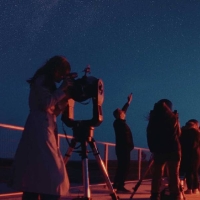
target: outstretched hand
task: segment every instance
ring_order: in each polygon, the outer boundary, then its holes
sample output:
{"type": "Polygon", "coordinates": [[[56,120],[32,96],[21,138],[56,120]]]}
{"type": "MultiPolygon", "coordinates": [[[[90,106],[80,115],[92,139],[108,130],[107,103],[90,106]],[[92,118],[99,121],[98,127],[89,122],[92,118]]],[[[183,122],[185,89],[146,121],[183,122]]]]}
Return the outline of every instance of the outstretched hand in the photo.
{"type": "Polygon", "coordinates": [[[130,93],[128,97],[127,96],[128,101],[129,105],[132,100],[132,93],[130,93]]]}

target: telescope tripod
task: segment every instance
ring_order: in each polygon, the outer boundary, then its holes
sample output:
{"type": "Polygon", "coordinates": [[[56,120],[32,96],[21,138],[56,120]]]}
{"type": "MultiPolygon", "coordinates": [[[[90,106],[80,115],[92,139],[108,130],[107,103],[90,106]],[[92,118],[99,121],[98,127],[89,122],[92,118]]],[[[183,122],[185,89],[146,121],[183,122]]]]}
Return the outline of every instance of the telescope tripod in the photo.
{"type": "MultiPolygon", "coordinates": [[[[103,175],[107,186],[110,192],[110,197],[111,195],[112,200],[117,200],[118,198],[116,195],[116,193],[112,186],[111,182],[109,178],[108,173],[103,162],[101,158],[94,139],[93,137],[88,137],[87,139],[83,140],[82,139],[80,140],[75,137],[71,141],[71,143],[65,155],[64,160],[64,162],[66,165],[78,141],[81,145],[82,168],[83,182],[84,192],[84,196],[83,198],[81,197],[82,200],[91,200],[91,194],[89,186],[89,177],[88,166],[87,145],[89,144],[95,157],[99,167],[103,175]]],[[[78,199],[80,198],[76,198],[74,200],[78,199]]]]}

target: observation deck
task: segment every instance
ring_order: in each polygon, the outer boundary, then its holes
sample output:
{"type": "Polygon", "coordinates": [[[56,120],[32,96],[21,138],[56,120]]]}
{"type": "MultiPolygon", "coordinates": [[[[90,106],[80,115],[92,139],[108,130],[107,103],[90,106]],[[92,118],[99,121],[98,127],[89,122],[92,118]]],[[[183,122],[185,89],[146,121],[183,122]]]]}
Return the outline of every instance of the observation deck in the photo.
{"type": "MultiPolygon", "coordinates": [[[[1,143],[0,148],[0,200],[21,200],[22,192],[18,191],[14,191],[6,186],[9,178],[9,177],[12,160],[22,133],[23,127],[6,124],[0,124],[1,143]]],[[[134,187],[142,177],[142,182],[141,184],[132,198],[136,200],[148,200],[150,195],[151,175],[151,169],[149,172],[144,178],[143,175],[146,171],[149,165],[151,154],[148,149],[143,148],[135,147],[131,154],[131,164],[127,181],[125,187],[131,192],[125,194],[117,193],[118,199],[129,200],[134,187]]],[[[67,165],[67,169],[70,181],[70,190],[68,196],[60,198],[63,200],[71,200],[75,198],[83,199],[84,193],[84,189],[82,185],[82,171],[81,158],[78,154],[73,153],[67,165]]],[[[92,200],[112,200],[102,175],[95,160],[93,155],[88,154],[89,170],[90,186],[91,196],[92,200]]],[[[113,143],[104,142],[96,141],[96,143],[100,153],[102,159],[108,172],[111,182],[113,181],[116,168],[115,144],[113,143]]],[[[72,136],[67,136],[63,134],[58,134],[59,147],[63,156],[68,148],[66,140],[66,136],[69,140],[73,138],[72,136]]],[[[200,199],[200,194],[185,194],[186,200],[195,200],[200,199]]],[[[166,184],[164,178],[162,187],[166,184]]]]}

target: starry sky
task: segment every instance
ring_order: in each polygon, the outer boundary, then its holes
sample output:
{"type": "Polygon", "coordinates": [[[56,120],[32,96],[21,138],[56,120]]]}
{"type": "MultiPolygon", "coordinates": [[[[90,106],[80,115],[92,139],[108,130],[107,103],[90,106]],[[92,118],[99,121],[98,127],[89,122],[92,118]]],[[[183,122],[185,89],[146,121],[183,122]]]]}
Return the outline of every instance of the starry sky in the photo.
{"type": "MultiPolygon", "coordinates": [[[[132,130],[135,146],[147,148],[146,135],[147,117],[155,102],[165,97],[172,101],[174,109],[178,110],[181,127],[188,120],[192,118],[200,120],[200,6],[200,0],[69,0],[2,0],[0,4],[0,91],[0,123],[4,123],[23,126],[29,111],[28,102],[29,86],[26,82],[45,61],[55,55],[65,55],[71,64],[72,71],[77,73],[81,78],[83,74],[82,70],[90,63],[91,69],[91,75],[103,80],[105,95],[103,106],[104,121],[99,127],[95,128],[95,139],[100,141],[115,142],[113,124],[114,118],[112,114],[117,107],[121,108],[127,100],[127,96],[132,92],[133,98],[126,117],[128,124],[132,130]]],[[[86,107],[76,102],[75,111],[75,119],[90,119],[92,110],[89,103],[86,107]]],[[[63,132],[60,119],[58,116],[59,132],[63,132]]],[[[66,127],[67,133],[71,134],[71,129],[66,127]]]]}

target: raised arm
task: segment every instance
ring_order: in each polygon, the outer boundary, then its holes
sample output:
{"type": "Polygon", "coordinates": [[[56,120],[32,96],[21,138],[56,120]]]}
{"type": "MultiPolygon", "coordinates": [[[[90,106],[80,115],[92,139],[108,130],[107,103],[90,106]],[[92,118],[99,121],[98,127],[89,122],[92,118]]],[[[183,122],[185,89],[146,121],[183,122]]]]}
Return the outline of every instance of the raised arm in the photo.
{"type": "Polygon", "coordinates": [[[127,101],[124,105],[122,109],[126,114],[126,112],[132,100],[132,93],[130,93],[127,98],[127,101]]]}

